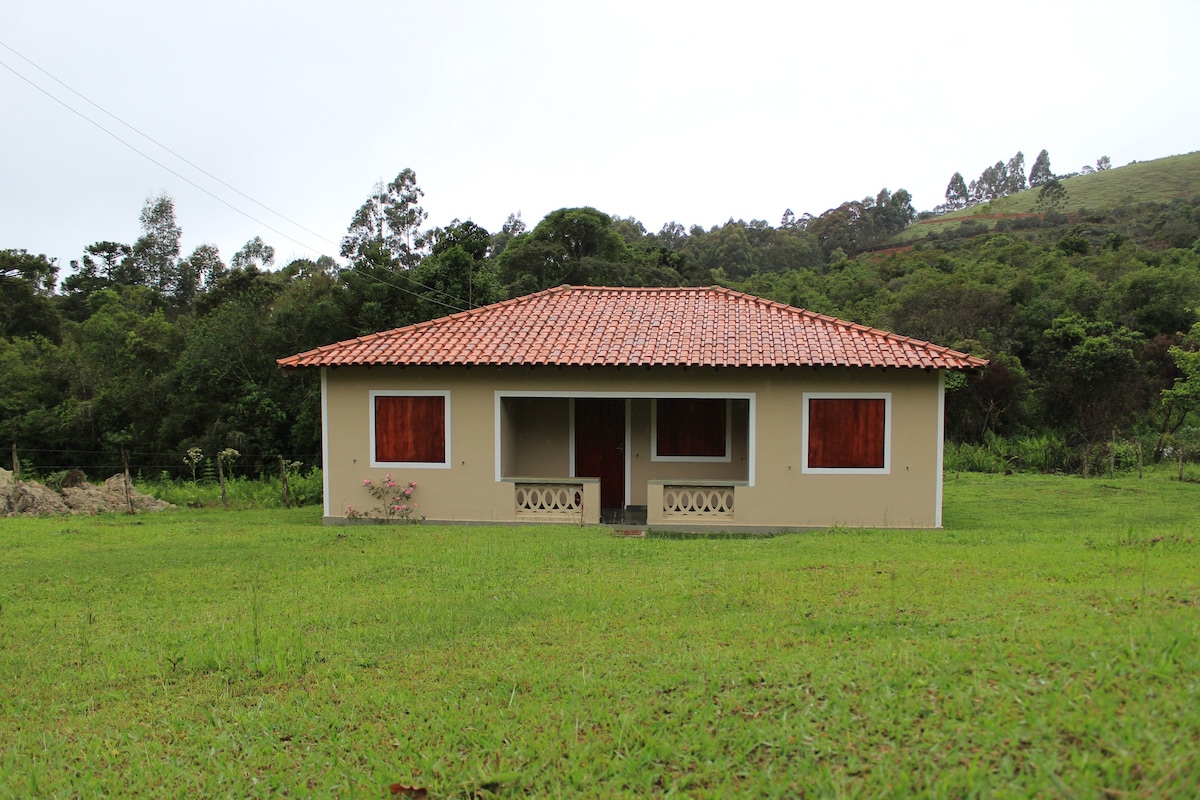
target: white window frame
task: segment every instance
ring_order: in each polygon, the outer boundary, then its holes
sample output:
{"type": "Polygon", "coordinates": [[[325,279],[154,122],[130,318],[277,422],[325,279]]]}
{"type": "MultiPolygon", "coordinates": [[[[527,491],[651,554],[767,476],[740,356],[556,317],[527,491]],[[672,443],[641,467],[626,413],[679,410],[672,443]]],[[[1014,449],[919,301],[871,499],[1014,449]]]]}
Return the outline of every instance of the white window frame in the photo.
{"type": "MultiPolygon", "coordinates": [[[[724,452],[724,456],[663,456],[658,454],[657,445],[658,412],[657,404],[659,396],[651,399],[651,462],[717,463],[730,463],[732,459],[732,398],[726,397],[726,410],[724,452]]],[[[685,396],[662,396],[662,399],[721,399],[715,398],[685,396]]]]}
{"type": "Polygon", "coordinates": [[[369,395],[369,432],[370,464],[371,468],[404,468],[449,469],[452,463],[451,452],[451,392],[447,390],[370,390],[369,395]],[[440,462],[388,462],[376,460],[376,397],[420,397],[439,396],[444,398],[444,460],[440,462]]]}
{"type": "Polygon", "coordinates": [[[802,419],[801,468],[802,474],[827,475],[886,475],[891,473],[892,436],[892,394],[888,392],[803,392],[802,397],[802,419]],[[810,467],[808,463],[809,447],[809,403],[810,399],[884,399],[884,432],[883,436],[884,454],[883,466],[879,468],[849,467],[844,468],[818,467],[810,467]]]}

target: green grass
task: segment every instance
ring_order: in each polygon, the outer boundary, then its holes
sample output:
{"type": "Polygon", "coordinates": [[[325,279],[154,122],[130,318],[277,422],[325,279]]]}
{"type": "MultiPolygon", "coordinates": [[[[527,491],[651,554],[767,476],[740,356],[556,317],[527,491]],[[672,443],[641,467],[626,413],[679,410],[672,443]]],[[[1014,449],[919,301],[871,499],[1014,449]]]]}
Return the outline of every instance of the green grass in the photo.
{"type": "Polygon", "coordinates": [[[960,474],[946,480],[945,531],[828,531],[755,539],[623,539],[594,528],[321,527],[319,510],[186,510],[154,516],[4,520],[0,541],[0,796],[387,796],[391,782],[428,787],[431,797],[543,796],[970,797],[1193,797],[1200,778],[1200,549],[1194,529],[1200,486],[1167,480],[1165,470],[1144,480],[960,474]]]}
{"type": "MultiPolygon", "coordinates": [[[[1094,211],[1111,209],[1120,205],[1151,202],[1164,203],[1179,199],[1189,200],[1200,194],[1200,151],[1138,163],[1063,180],[1062,184],[1067,193],[1067,199],[1058,210],[1066,214],[1074,214],[1085,208],[1094,211]]],[[[1037,206],[1039,189],[1035,188],[959,211],[952,212],[927,221],[912,224],[894,238],[894,244],[905,244],[931,234],[956,229],[961,223],[986,215],[1039,214],[1037,206]]],[[[997,219],[981,219],[994,229],[997,219]]]]}

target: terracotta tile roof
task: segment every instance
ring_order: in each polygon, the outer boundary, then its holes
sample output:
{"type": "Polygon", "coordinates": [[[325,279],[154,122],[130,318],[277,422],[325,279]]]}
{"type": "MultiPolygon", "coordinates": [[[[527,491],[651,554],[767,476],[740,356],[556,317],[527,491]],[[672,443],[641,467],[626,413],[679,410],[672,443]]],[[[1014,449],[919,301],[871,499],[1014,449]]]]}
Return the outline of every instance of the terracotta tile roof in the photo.
{"type": "Polygon", "coordinates": [[[286,368],[350,365],[590,365],[785,366],[844,366],[966,369],[986,365],[985,360],[925,342],[855,324],[720,287],[626,288],[563,286],[453,315],[330,345],[278,360],[279,365],[286,368]]]}

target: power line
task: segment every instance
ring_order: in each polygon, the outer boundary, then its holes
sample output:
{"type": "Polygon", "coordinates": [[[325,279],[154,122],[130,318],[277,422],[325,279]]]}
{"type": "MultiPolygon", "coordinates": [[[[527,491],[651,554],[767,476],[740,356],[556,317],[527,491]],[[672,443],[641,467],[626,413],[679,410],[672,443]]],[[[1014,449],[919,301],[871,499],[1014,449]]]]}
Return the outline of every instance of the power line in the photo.
{"type": "MultiPolygon", "coordinates": [[[[320,250],[283,232],[235,206],[206,188],[149,155],[107,128],[61,100],[0,59],[0,65],[44,95],[105,133],[134,152],[216,200],[232,210],[272,232],[306,249],[320,250]]],[[[318,237],[325,241],[331,241],[323,237],[318,237]]]]}
{"type": "Polygon", "coordinates": [[[223,180],[114,114],[73,88],[1,40],[0,46],[5,48],[66,89],[95,108],[195,169],[239,195],[298,228],[326,242],[336,246],[339,244],[278,212],[223,180]]]}
{"type": "MultiPolygon", "coordinates": [[[[351,268],[344,271],[368,278],[417,298],[442,306],[456,312],[460,312],[468,309],[449,304],[426,296],[384,280],[364,270],[355,270],[351,268]]],[[[413,283],[432,292],[436,292],[460,303],[463,302],[448,294],[424,285],[412,279],[407,278],[413,283]]]]}
{"type": "MultiPolygon", "coordinates": [[[[188,183],[239,214],[255,222],[270,231],[307,249],[317,250],[238,208],[199,184],[149,155],[107,128],[61,100],[0,59],[0,65],[44,95],[99,129],[147,160],[188,183]]],[[[0,45],[84,101],[193,168],[269,212],[326,242],[336,246],[338,243],[294,221],[234,187],[112,113],[74,89],[1,40],[0,45]]],[[[358,272],[383,284],[453,311],[463,311],[465,303],[458,297],[420,282],[406,275],[406,280],[421,288],[449,299],[459,305],[454,305],[422,295],[364,272],[358,272]]]]}

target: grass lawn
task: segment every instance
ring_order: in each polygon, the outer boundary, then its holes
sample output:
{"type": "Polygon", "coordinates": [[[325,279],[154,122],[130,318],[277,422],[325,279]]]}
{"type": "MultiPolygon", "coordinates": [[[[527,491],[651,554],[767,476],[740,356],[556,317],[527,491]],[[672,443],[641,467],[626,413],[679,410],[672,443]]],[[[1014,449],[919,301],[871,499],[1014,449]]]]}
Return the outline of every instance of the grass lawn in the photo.
{"type": "Polygon", "coordinates": [[[624,539],[594,528],[321,527],[319,509],[243,511],[193,510],[141,516],[0,521],[0,797],[184,796],[189,797],[388,796],[391,783],[427,788],[430,797],[625,796],[877,797],[882,796],[1195,797],[1200,785],[1200,485],[1168,481],[1166,471],[1143,480],[961,475],[946,479],[945,531],[832,531],[753,539],[624,539]]]}

